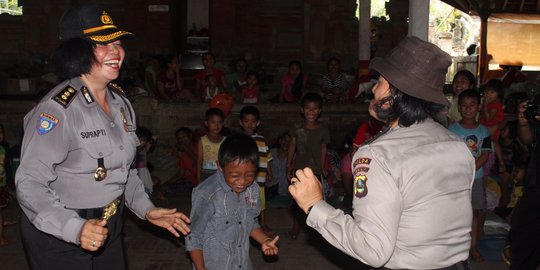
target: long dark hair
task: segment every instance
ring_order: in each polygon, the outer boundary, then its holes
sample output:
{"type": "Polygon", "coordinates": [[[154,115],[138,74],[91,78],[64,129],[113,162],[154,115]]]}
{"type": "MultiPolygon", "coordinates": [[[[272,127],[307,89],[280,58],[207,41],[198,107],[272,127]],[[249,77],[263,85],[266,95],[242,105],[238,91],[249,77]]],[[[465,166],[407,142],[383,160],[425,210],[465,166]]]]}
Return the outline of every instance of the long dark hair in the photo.
{"type": "Polygon", "coordinates": [[[378,118],[387,124],[396,120],[399,119],[398,125],[405,127],[408,127],[415,123],[422,122],[428,118],[436,119],[438,114],[440,114],[446,107],[446,106],[432,102],[426,101],[409,95],[403,92],[394,86],[390,84],[390,96],[384,98],[377,104],[373,108],[378,118]],[[391,105],[389,108],[383,110],[382,105],[387,102],[391,105]]]}
{"type": "MultiPolygon", "coordinates": [[[[296,78],[291,88],[291,92],[295,98],[299,98],[302,96],[303,82],[304,84],[303,74],[304,73],[300,72],[296,78]]],[[[296,61],[291,61],[288,66],[290,68],[295,65],[299,67],[300,69],[301,70],[302,66],[300,62],[295,60],[296,61]]]]}

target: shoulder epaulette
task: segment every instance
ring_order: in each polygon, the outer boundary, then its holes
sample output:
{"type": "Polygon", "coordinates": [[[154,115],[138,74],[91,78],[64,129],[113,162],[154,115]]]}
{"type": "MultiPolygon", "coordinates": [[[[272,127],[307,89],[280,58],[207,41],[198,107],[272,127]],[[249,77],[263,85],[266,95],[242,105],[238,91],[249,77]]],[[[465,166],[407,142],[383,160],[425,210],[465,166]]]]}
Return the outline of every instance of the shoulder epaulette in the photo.
{"type": "Polygon", "coordinates": [[[57,102],[65,108],[67,108],[74,98],[78,93],[74,88],[68,85],[61,91],[56,95],[52,97],[53,100],[57,102]]]}
{"type": "Polygon", "coordinates": [[[123,97],[126,97],[126,95],[123,89],[118,85],[114,83],[109,83],[108,85],[112,91],[118,94],[123,97]]]}

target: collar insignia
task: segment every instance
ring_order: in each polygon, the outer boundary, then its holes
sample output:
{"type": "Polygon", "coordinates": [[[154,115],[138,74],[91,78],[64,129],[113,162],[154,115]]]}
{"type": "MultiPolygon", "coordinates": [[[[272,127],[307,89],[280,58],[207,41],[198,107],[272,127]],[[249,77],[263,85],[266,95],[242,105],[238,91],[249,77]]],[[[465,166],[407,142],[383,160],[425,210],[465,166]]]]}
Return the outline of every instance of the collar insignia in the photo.
{"type": "Polygon", "coordinates": [[[94,102],[93,98],[90,93],[87,87],[85,86],[84,85],[81,89],[81,91],[88,105],[89,104],[90,104],[94,102]]]}

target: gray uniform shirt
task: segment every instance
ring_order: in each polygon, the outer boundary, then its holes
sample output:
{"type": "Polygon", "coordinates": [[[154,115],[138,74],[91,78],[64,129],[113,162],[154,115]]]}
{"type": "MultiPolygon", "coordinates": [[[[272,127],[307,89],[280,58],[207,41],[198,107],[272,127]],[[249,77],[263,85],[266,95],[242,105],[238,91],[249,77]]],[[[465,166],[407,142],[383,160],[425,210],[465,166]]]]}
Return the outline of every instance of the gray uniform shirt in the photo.
{"type": "Polygon", "coordinates": [[[316,229],[333,245],[350,255],[373,267],[384,267],[392,269],[436,269],[446,267],[468,258],[472,217],[472,213],[470,192],[475,171],[475,162],[463,140],[430,119],[421,123],[406,127],[394,128],[371,143],[362,147],[355,153],[352,163],[355,196],[353,200],[354,219],[324,202],[317,203],[312,209],[307,220],[308,225],[316,229]]]}
{"type": "Polygon", "coordinates": [[[103,207],[124,193],[125,203],[139,218],[144,218],[146,213],[153,205],[145,192],[136,170],[131,165],[135,157],[136,147],[139,143],[135,133],[135,116],[129,101],[109,88],[107,95],[111,116],[106,114],[83,84],[82,79],[78,77],[62,83],[49,92],[36,107],[25,116],[21,163],[16,175],[17,196],[22,209],[31,222],[40,230],[67,242],[79,244],[79,235],[85,221],[73,209],[82,209],[103,207]],[[98,158],[103,158],[104,166],[107,170],[107,177],[99,182],[94,179],[94,174],[98,166],[98,158]]]}
{"type": "Polygon", "coordinates": [[[211,270],[244,269],[248,270],[253,268],[249,257],[250,233],[259,226],[257,219],[260,212],[259,186],[255,181],[247,190],[239,194],[235,193],[226,182],[222,172],[218,171],[194,189],[192,194],[191,227],[191,232],[186,238],[186,250],[202,250],[206,269],[211,270]]]}

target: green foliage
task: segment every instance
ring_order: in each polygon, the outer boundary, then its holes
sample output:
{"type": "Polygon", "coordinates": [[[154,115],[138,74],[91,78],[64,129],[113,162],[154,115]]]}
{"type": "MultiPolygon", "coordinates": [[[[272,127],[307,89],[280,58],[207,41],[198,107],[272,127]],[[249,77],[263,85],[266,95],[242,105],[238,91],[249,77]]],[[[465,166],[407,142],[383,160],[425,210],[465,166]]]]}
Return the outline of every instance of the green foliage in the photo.
{"type": "Polygon", "coordinates": [[[0,0],[0,14],[5,13],[12,15],[22,15],[23,13],[23,7],[18,5],[18,0],[7,0],[7,4],[5,0],[4,1],[0,0]]]}

